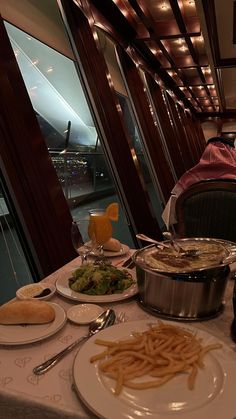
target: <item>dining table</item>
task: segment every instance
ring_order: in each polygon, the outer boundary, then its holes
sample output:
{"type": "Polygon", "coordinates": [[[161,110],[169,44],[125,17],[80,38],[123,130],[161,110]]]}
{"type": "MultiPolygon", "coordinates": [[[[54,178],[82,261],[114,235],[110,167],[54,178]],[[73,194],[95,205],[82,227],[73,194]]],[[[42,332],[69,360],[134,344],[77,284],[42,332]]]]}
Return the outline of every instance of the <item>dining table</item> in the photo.
{"type": "MultiPolygon", "coordinates": [[[[61,350],[78,338],[88,332],[88,326],[75,324],[67,320],[60,330],[45,339],[28,344],[14,345],[0,345],[0,419],[83,419],[97,417],[96,412],[91,411],[80,398],[74,386],[73,369],[74,360],[79,350],[84,344],[76,348],[45,374],[37,375],[33,374],[33,368],[61,350]]],[[[235,357],[236,345],[230,337],[230,327],[233,317],[232,299],[234,279],[228,281],[224,298],[225,302],[223,311],[216,317],[208,320],[190,322],[193,326],[214,336],[226,345],[235,357]]],[[[136,293],[127,299],[106,303],[99,303],[104,309],[113,308],[118,319],[123,316],[125,322],[148,320],[155,322],[158,318],[142,308],[138,302],[138,297],[136,293]]],[[[80,266],[80,258],[77,257],[41,281],[47,284],[54,284],[61,278],[69,278],[73,270],[80,266]]],[[[76,304],[82,303],[72,300],[56,292],[49,301],[59,305],[66,313],[69,308],[76,304]]],[[[121,266],[124,256],[109,259],[113,263],[121,266]]],[[[135,279],[136,273],[135,267],[131,270],[135,279]]],[[[83,373],[80,380],[87,380],[83,373]]],[[[112,419],[112,411],[107,419],[112,419]]],[[[131,250],[127,257],[134,251],[131,250]]]]}

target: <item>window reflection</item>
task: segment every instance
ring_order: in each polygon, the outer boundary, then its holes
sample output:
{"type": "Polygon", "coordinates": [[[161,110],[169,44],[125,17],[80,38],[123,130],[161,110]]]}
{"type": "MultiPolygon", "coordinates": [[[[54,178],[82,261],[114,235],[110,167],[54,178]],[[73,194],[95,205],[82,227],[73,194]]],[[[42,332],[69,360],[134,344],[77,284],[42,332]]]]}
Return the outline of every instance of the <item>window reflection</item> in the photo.
{"type": "Polygon", "coordinates": [[[72,199],[74,204],[77,202],[79,204],[82,195],[89,194],[100,191],[108,191],[109,188],[114,193],[114,186],[111,180],[110,175],[105,164],[103,154],[98,152],[82,152],[68,150],[67,152],[63,153],[54,151],[50,151],[51,158],[55,167],[61,184],[65,195],[67,199],[72,199]]]}
{"type": "Polygon", "coordinates": [[[3,192],[0,181],[0,286],[1,290],[0,299],[0,305],[15,297],[16,290],[22,286],[33,282],[32,276],[26,260],[16,231],[14,225],[12,217],[10,213],[5,199],[3,195],[3,192]]]}

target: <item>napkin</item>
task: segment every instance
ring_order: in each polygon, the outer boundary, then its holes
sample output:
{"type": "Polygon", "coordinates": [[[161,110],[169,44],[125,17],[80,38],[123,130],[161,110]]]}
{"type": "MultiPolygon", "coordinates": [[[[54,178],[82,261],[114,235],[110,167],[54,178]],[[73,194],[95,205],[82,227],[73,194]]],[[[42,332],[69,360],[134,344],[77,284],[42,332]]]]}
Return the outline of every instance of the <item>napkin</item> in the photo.
{"type": "Polygon", "coordinates": [[[170,226],[176,223],[177,223],[175,208],[175,206],[177,199],[177,195],[171,195],[162,214],[162,218],[165,224],[166,224],[167,230],[169,230],[170,226]]]}

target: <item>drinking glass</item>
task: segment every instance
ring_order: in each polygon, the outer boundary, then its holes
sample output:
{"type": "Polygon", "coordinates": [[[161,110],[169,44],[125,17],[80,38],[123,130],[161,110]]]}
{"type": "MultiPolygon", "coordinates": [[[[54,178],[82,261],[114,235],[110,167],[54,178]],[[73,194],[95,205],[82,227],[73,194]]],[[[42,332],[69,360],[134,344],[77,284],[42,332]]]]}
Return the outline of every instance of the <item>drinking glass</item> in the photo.
{"type": "Polygon", "coordinates": [[[92,244],[89,240],[88,231],[89,219],[85,219],[83,220],[73,220],[71,227],[71,237],[74,248],[81,258],[81,265],[83,265],[87,260],[87,258],[92,249],[92,244]]]}
{"type": "Polygon", "coordinates": [[[104,256],[103,247],[103,246],[112,236],[112,226],[111,222],[104,209],[93,209],[89,211],[90,217],[89,219],[88,234],[94,246],[98,247],[99,254],[102,258],[104,256]]]}

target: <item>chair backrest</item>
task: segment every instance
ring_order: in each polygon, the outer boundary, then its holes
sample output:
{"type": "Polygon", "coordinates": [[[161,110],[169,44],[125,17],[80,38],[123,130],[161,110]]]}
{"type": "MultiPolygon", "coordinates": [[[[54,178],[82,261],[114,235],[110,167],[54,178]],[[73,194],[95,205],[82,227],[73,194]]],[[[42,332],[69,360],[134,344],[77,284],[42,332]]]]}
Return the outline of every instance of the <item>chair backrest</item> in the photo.
{"type": "Polygon", "coordinates": [[[236,180],[226,179],[210,179],[198,182],[190,187],[181,194],[176,201],[177,233],[178,237],[207,237],[224,239],[236,242],[236,180]]]}

